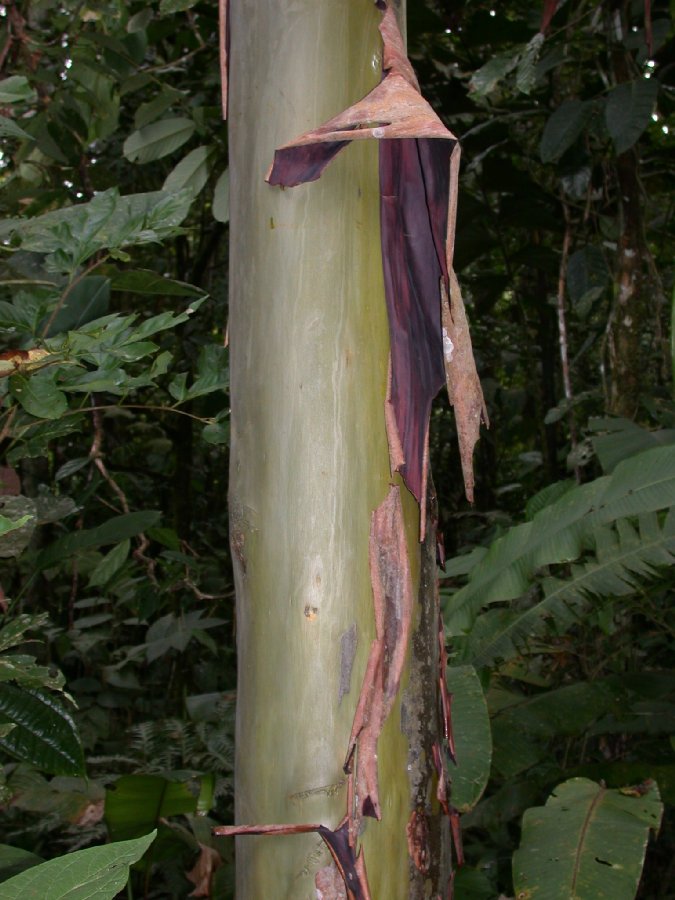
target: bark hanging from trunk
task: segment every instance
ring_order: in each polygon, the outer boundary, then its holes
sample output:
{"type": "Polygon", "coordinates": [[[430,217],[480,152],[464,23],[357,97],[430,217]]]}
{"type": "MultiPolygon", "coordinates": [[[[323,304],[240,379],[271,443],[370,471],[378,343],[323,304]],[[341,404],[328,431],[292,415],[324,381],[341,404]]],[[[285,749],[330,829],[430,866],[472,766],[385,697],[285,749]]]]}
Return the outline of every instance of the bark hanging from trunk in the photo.
{"type": "MultiPolygon", "coordinates": [[[[297,822],[298,833],[271,831],[237,838],[237,900],[291,900],[348,896],[340,883],[339,858],[351,860],[349,847],[336,856],[334,845],[350,836],[343,819],[359,798],[350,797],[343,765],[371,644],[376,635],[369,552],[371,517],[389,494],[391,478],[384,414],[389,340],[380,249],[378,162],[376,144],[347,147],[317,182],[284,191],[263,181],[276,147],[355,102],[378,83],[382,67],[378,9],[361,0],[299,0],[290,7],[281,0],[236,0],[231,6],[229,107],[230,111],[231,244],[230,309],[232,423],[230,515],[237,598],[239,670],[236,759],[236,822],[254,826],[297,822]]],[[[398,900],[429,898],[446,891],[448,850],[443,845],[429,746],[438,741],[436,674],[425,685],[420,682],[438,654],[434,623],[433,528],[420,548],[418,505],[397,476],[415,604],[412,613],[414,659],[421,653],[424,664],[406,662],[400,684],[406,698],[406,716],[402,716],[400,691],[377,739],[377,773],[382,821],[366,820],[356,840],[366,864],[371,897],[398,900]],[[424,826],[407,827],[421,803],[430,839],[424,852],[424,826]],[[424,763],[409,772],[410,760],[426,758],[424,763]],[[425,698],[423,713],[409,698],[425,698]]]]}

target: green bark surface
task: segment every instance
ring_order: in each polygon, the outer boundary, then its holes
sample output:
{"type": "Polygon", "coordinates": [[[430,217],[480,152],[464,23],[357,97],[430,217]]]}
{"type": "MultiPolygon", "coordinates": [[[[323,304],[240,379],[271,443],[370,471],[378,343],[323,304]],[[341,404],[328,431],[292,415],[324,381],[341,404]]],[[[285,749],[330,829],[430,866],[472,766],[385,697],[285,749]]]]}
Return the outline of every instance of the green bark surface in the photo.
{"type": "MultiPolygon", "coordinates": [[[[386,496],[391,479],[384,416],[389,341],[381,266],[377,145],[360,141],[343,151],[317,182],[283,191],[264,182],[276,148],[329,118],[363,96],[381,77],[380,13],[367,0],[238,0],[231,8],[230,141],[231,202],[230,307],[232,430],[230,517],[237,595],[237,633],[239,660],[236,775],[237,824],[320,823],[336,828],[348,810],[342,766],[375,624],[368,561],[370,516],[386,496]]],[[[368,821],[362,840],[373,898],[411,897],[405,825],[410,813],[407,737],[401,732],[400,697],[380,737],[378,757],[382,822],[368,821]]],[[[237,897],[241,900],[303,900],[317,897],[313,877],[331,858],[316,835],[237,838],[237,897]]],[[[403,490],[415,594],[419,577],[418,506],[403,490]]]]}

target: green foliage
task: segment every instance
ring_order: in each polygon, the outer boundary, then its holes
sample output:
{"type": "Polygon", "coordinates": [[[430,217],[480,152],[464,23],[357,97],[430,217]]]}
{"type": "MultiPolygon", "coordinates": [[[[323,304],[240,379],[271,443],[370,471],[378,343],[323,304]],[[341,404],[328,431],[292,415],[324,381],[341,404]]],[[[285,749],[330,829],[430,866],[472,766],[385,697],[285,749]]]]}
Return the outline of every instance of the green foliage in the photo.
{"type": "Polygon", "coordinates": [[[3,896],[10,900],[40,900],[47,897],[57,900],[112,900],[127,883],[129,866],[138,861],[155,839],[156,830],[137,839],[79,851],[64,857],[39,864],[3,883],[3,896]]]}
{"type": "MultiPolygon", "coordinates": [[[[0,496],[0,580],[7,611],[0,637],[0,742],[3,839],[47,857],[106,840],[108,830],[102,818],[107,787],[147,777],[190,796],[187,808],[162,807],[163,824],[151,864],[131,874],[164,895],[185,896],[196,887],[184,877],[210,839],[199,818],[211,810],[216,822],[231,818],[232,720],[221,699],[234,685],[234,656],[227,646],[232,625],[230,576],[225,521],[213,515],[213,495],[226,496],[228,354],[221,337],[225,326],[226,195],[218,188],[218,220],[211,213],[226,157],[219,108],[216,9],[156,3],[142,10],[106,3],[90,9],[70,2],[22,7],[23,38],[3,13],[0,23],[5,78],[1,82],[3,154],[0,163],[0,433],[8,491],[0,496]],[[194,714],[192,698],[209,697],[210,713],[194,714]],[[30,647],[30,628],[39,629],[41,641],[30,647]]],[[[138,803],[126,816],[135,837],[156,826],[138,803]]],[[[112,890],[112,897],[126,882],[126,864],[112,890]]],[[[90,871],[105,871],[105,860],[94,858],[90,871]]],[[[91,884],[80,895],[95,896],[91,884]]]]}
{"type": "Polygon", "coordinates": [[[593,900],[604,895],[629,900],[635,896],[642,869],[649,832],[659,830],[662,814],[662,806],[657,787],[652,783],[642,790],[628,791],[610,790],[586,779],[576,778],[568,781],[556,788],[544,807],[533,808],[525,812],[521,844],[513,859],[515,891],[517,895],[536,898],[593,900]]]}
{"type": "Polygon", "coordinates": [[[483,794],[489,777],[492,753],[492,738],[486,702],[481,684],[473,666],[448,667],[446,675],[448,688],[453,698],[452,708],[453,730],[457,765],[451,771],[452,799],[453,804],[460,813],[466,813],[475,806],[483,794]]]}

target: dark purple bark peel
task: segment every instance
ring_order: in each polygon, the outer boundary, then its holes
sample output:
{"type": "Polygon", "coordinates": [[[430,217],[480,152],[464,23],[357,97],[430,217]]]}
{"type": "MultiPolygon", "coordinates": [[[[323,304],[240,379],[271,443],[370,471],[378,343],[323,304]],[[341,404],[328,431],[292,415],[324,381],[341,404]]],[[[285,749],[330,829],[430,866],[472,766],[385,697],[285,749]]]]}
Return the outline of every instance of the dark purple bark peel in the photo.
{"type": "Polygon", "coordinates": [[[439,296],[439,280],[447,281],[447,266],[445,256],[445,236],[447,229],[447,202],[451,143],[436,139],[382,140],[379,150],[381,237],[385,290],[388,312],[392,366],[390,397],[404,461],[398,466],[407,487],[420,503],[423,495],[426,464],[427,431],[432,401],[445,382],[439,296]],[[438,203],[439,197],[445,197],[445,203],[438,203]]]}
{"type": "Polygon", "coordinates": [[[379,139],[382,257],[391,346],[391,371],[385,411],[392,472],[399,471],[421,508],[421,540],[424,534],[429,419],[432,401],[446,380],[456,415],[467,497],[472,500],[473,478],[471,459],[481,420],[487,421],[461,295],[452,269],[459,155],[458,143],[419,93],[419,86],[405,52],[394,10],[385,4],[377,4],[385,12],[380,26],[383,42],[383,80],[367,96],[327,122],[277,150],[267,181],[272,185],[292,186],[316,180],[334,157],[352,140],[379,139]]]}

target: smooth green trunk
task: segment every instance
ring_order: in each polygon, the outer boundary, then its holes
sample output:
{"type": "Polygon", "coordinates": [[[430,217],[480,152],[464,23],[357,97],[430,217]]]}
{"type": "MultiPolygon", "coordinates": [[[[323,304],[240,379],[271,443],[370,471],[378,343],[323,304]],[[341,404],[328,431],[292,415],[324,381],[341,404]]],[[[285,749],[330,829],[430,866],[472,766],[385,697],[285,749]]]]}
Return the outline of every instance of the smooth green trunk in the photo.
{"type": "MultiPolygon", "coordinates": [[[[374,628],[368,555],[371,512],[385,499],[391,480],[384,416],[389,339],[383,290],[379,227],[377,145],[360,141],[343,151],[317,182],[283,191],[264,182],[275,148],[344,109],[376,84],[382,71],[378,12],[369,0],[236,0],[231,4],[230,159],[231,186],[230,315],[232,419],[230,494],[231,537],[236,580],[239,669],[236,774],[236,815],[238,824],[321,823],[335,829],[347,812],[344,758],[374,628]]],[[[373,900],[431,896],[431,886],[412,888],[405,828],[412,807],[409,768],[418,769],[401,726],[400,697],[380,738],[378,753],[382,821],[367,820],[363,843],[373,900]]],[[[317,897],[313,877],[331,858],[317,835],[237,838],[237,900],[303,900],[317,897]]],[[[415,590],[419,582],[418,506],[403,489],[415,590]]],[[[430,800],[428,747],[420,752],[430,800]]],[[[406,731],[417,730],[415,707],[406,718],[406,731]]],[[[426,654],[433,677],[433,646],[426,654]]]]}

